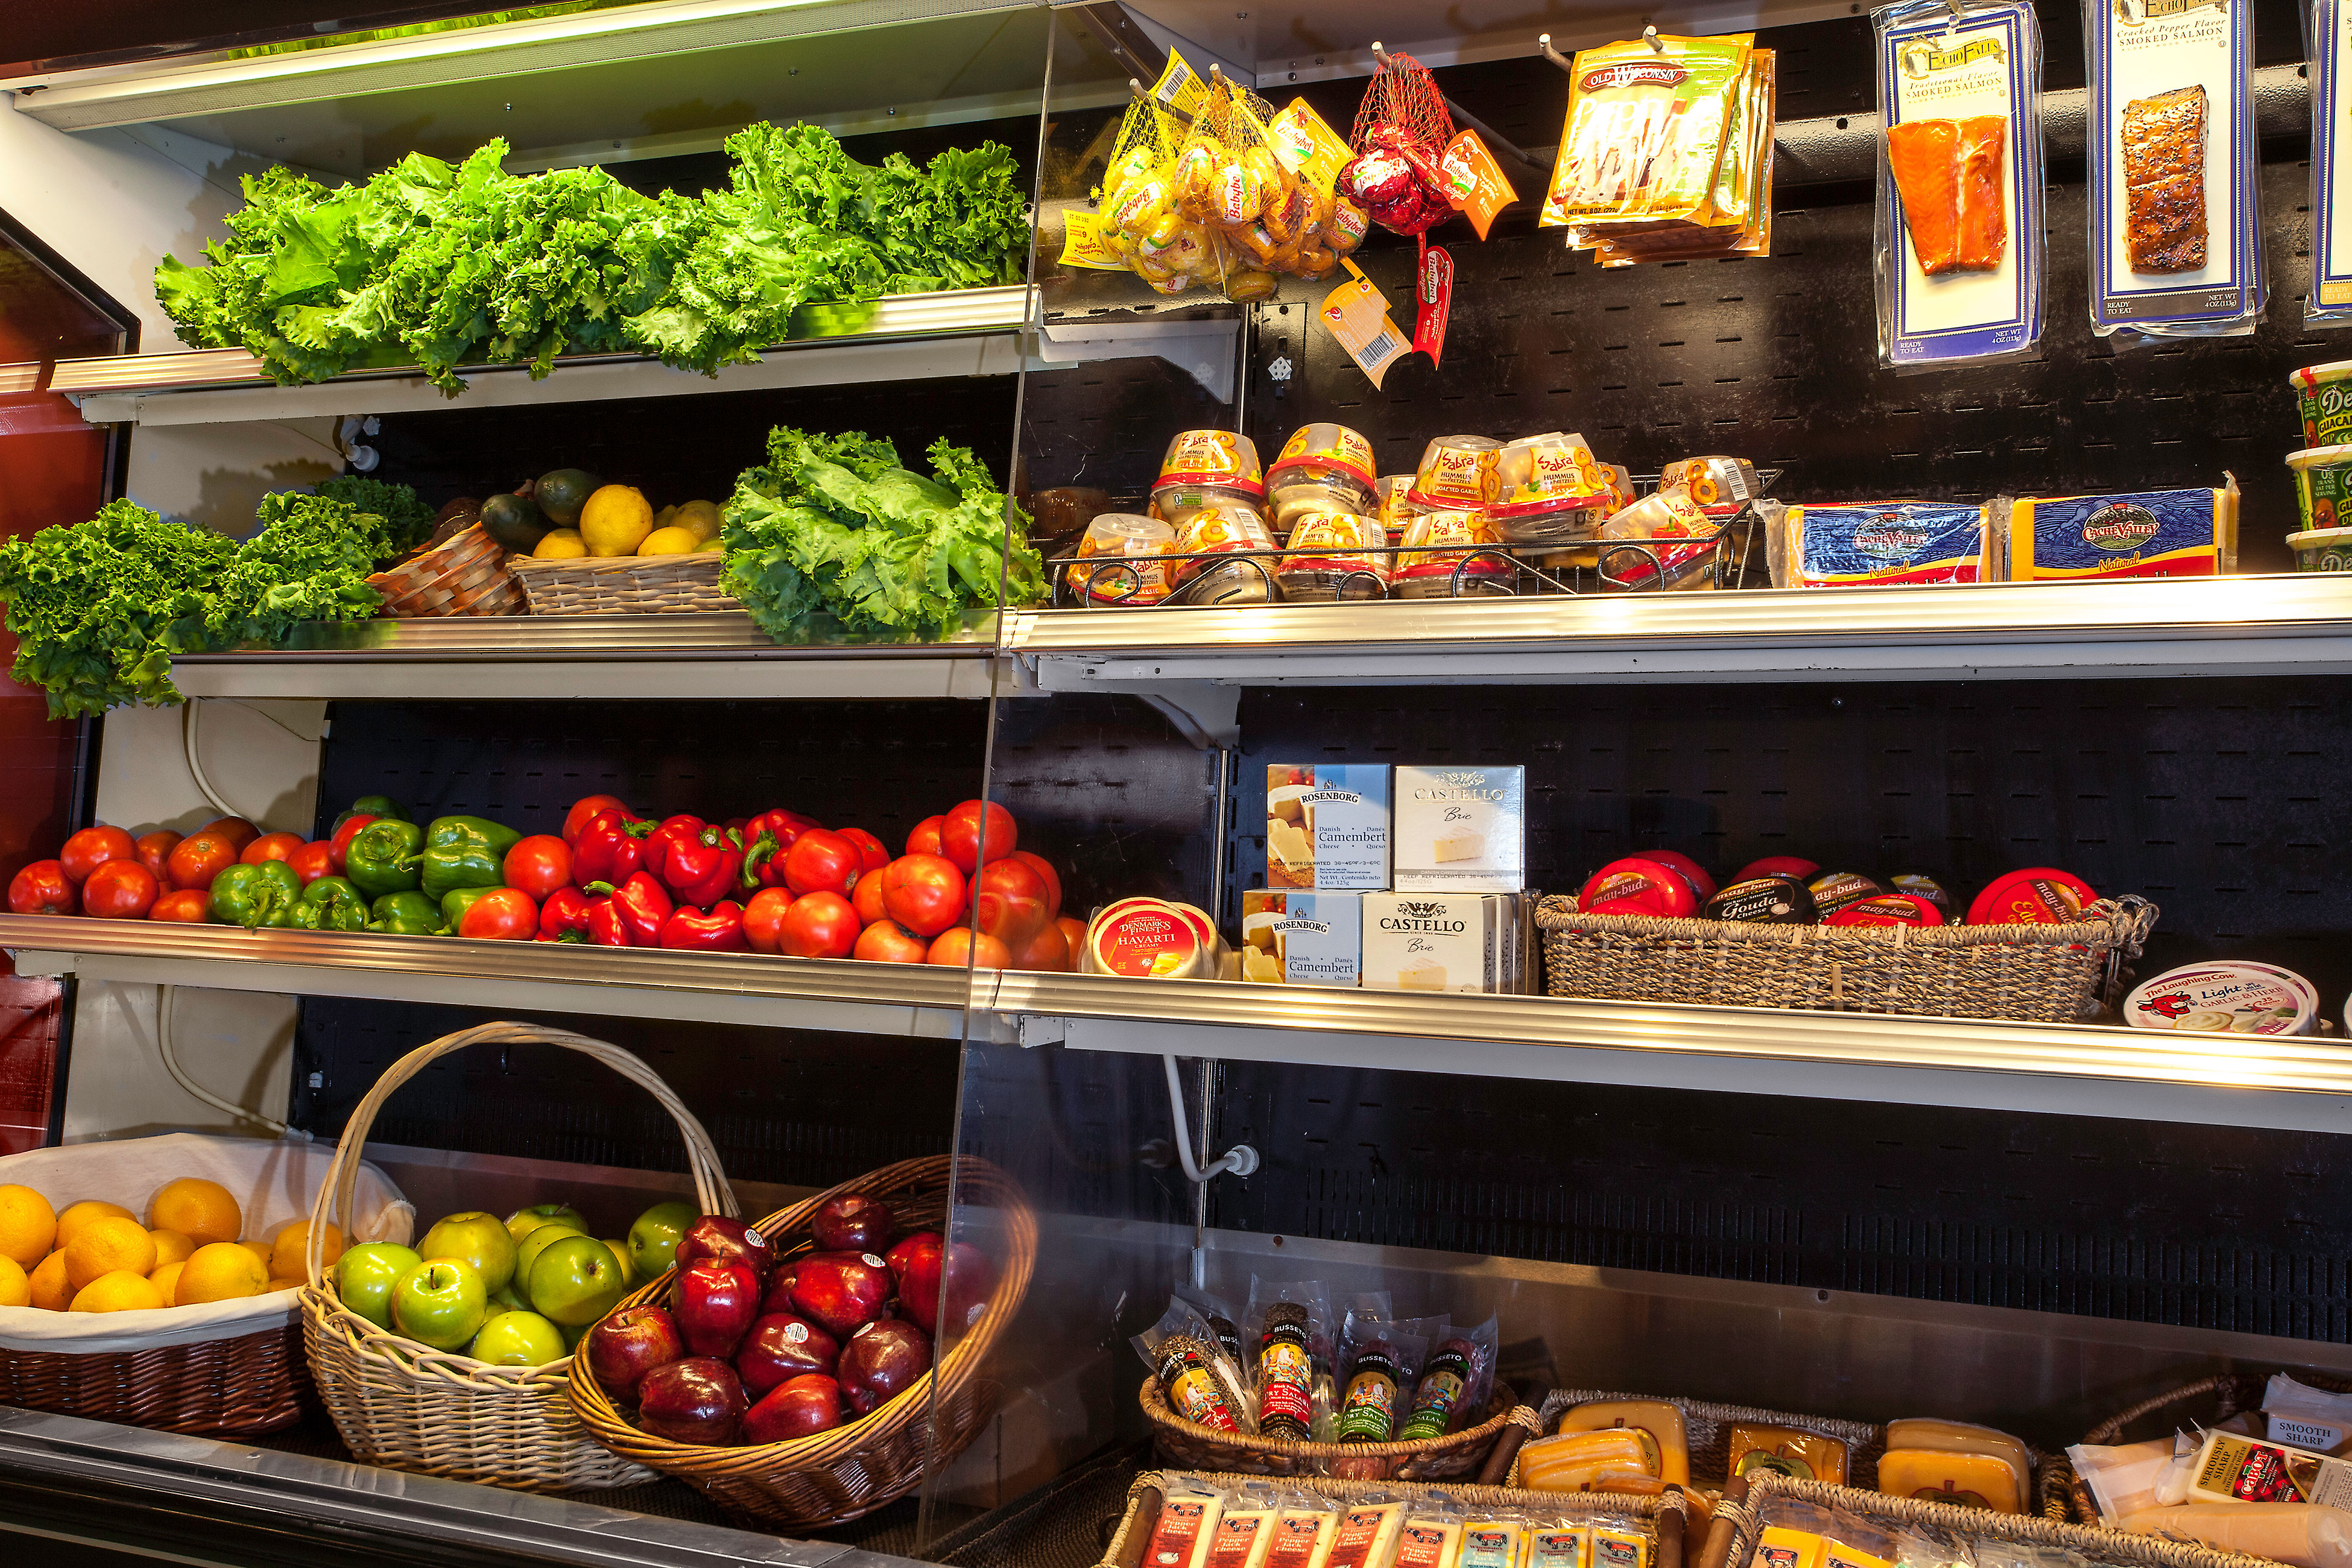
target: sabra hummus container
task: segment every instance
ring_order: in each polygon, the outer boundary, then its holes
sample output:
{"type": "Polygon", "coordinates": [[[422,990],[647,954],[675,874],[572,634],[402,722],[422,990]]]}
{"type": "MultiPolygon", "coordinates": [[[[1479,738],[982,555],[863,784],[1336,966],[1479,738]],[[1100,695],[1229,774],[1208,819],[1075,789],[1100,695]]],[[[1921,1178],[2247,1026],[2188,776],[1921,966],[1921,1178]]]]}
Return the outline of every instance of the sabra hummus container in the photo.
{"type": "Polygon", "coordinates": [[[2097,897],[2088,885],[2068,872],[2048,868],[2034,868],[2011,872],[1997,879],[1978,894],[1969,909],[1967,924],[2063,924],[2076,922],[2097,897]]]}
{"type": "Polygon", "coordinates": [[[2322,447],[2352,441],[2352,360],[2301,368],[2289,373],[2288,380],[2297,397],[2303,437],[2307,447],[2322,447]]]}
{"type": "Polygon", "coordinates": [[[2298,571],[2336,573],[2352,570],[2352,527],[2305,531],[2289,534],[2286,541],[2294,550],[2298,571]]]}
{"type": "Polygon", "coordinates": [[[1165,555],[1174,547],[1175,532],[1164,521],[1132,514],[1103,513],[1091,520],[1078,544],[1076,561],[1067,569],[1066,579],[1074,593],[1096,603],[1137,605],[1155,605],[1166,597],[1171,587],[1165,555]]]}
{"type": "Polygon", "coordinates": [[[1498,502],[1486,510],[1500,539],[1510,543],[1542,546],[1566,546],[1594,542],[1613,504],[1613,499],[1606,495],[1573,495],[1519,501],[1498,502]]]}
{"type": "Polygon", "coordinates": [[[1748,459],[1718,456],[1684,458],[1665,465],[1661,473],[1661,489],[1683,488],[1701,508],[1735,507],[1761,496],[1760,485],[1754,467],[1748,459]]]}
{"type": "Polygon", "coordinates": [[[2125,999],[2121,1012],[2126,1023],[2134,1027],[2178,1032],[2277,1036],[2310,1033],[2315,1026],[2316,1005],[2298,978],[2267,965],[2220,963],[2179,968],[2137,985],[2125,999]]]}
{"type": "Polygon", "coordinates": [[[1264,472],[1255,444],[1250,438],[1234,432],[1213,429],[1181,431],[1172,438],[1165,453],[1155,489],[1178,485],[1230,485],[1263,495],[1264,472]]]}
{"type": "Polygon", "coordinates": [[[1149,505],[1150,514],[1180,531],[1202,510],[1226,511],[1242,507],[1261,511],[1264,502],[1262,488],[1230,485],[1210,485],[1164,481],[1152,491],[1149,505]]]}
{"type": "MultiPolygon", "coordinates": [[[[1192,605],[1265,603],[1276,598],[1272,560],[1262,557],[1255,560],[1222,563],[1212,560],[1178,559],[1170,563],[1171,587],[1183,590],[1185,602],[1192,605]]],[[[1273,537],[1256,509],[1238,504],[1229,508],[1210,508],[1195,512],[1178,532],[1171,554],[1180,557],[1201,554],[1251,554],[1274,549],[1273,537]]]]}
{"type": "Polygon", "coordinates": [[[1493,523],[1479,510],[1456,509],[1425,512],[1410,521],[1402,542],[1406,547],[1397,557],[1392,592],[1404,598],[1492,595],[1510,593],[1511,563],[1492,553],[1475,553],[1462,547],[1493,547],[1500,542],[1493,523]]]}
{"type": "Polygon", "coordinates": [[[2285,460],[2294,479],[2301,531],[2334,531],[2352,524],[2352,445],[2330,445],[2289,453],[2285,460]]]}
{"type": "Polygon", "coordinates": [[[1303,513],[1296,521],[1276,567],[1277,584],[1285,601],[1330,602],[1336,599],[1375,599],[1386,596],[1390,574],[1386,533],[1377,521],[1356,513],[1336,510],[1303,513]]]}
{"type": "Polygon", "coordinates": [[[1338,508],[1359,513],[1370,513],[1373,508],[1374,460],[1370,442],[1354,429],[1331,422],[1314,422],[1295,431],[1265,477],[1276,530],[1286,531],[1294,517],[1304,510],[1338,508]]]}
{"type": "Polygon", "coordinates": [[[1578,435],[1550,432],[1513,440],[1503,447],[1496,460],[1496,503],[1516,505],[1585,497],[1607,486],[1594,482],[1599,476],[1590,448],[1578,435]]]}
{"type": "Polygon", "coordinates": [[[1480,508],[1497,499],[1497,468],[1502,442],[1471,434],[1435,437],[1427,444],[1411,491],[1412,499],[1426,508],[1454,510],[1480,508]]]}

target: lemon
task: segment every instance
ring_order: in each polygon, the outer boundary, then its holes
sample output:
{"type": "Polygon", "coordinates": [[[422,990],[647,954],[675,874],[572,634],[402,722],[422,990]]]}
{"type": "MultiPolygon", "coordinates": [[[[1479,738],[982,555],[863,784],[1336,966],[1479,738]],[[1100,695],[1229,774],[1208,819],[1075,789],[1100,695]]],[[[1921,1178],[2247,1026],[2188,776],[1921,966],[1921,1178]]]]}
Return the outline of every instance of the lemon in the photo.
{"type": "Polygon", "coordinates": [[[673,522],[679,509],[676,502],[662,508],[652,519],[652,530],[656,532],[668,526],[673,522]]]}
{"type": "Polygon", "coordinates": [[[247,1247],[233,1243],[214,1243],[199,1248],[181,1268],[173,1291],[176,1304],[186,1305],[251,1297],[261,1293],[269,1277],[267,1264],[247,1247]]]}
{"type": "Polygon", "coordinates": [[[722,520],[719,506],[706,500],[696,500],[679,506],[672,521],[675,525],[690,529],[705,540],[717,538],[721,529],[722,520]]]}
{"type": "Polygon", "coordinates": [[[575,529],[555,529],[547,533],[533,551],[531,555],[536,559],[574,559],[585,557],[589,552],[579,531],[575,529]]]}
{"type": "Polygon", "coordinates": [[[640,557],[679,555],[697,552],[701,546],[701,540],[689,529],[673,526],[648,533],[635,552],[640,557]]]}
{"type": "Polygon", "coordinates": [[[66,1277],[66,1258],[62,1250],[51,1254],[32,1271],[28,1279],[32,1306],[49,1310],[66,1310],[73,1294],[66,1277]]]}
{"type": "Polygon", "coordinates": [[[31,1300],[29,1279],[25,1270],[11,1258],[0,1255],[0,1307],[29,1307],[31,1300]]]}
{"type": "Polygon", "coordinates": [[[652,509],[644,495],[633,487],[608,484],[592,494],[581,514],[580,532],[591,557],[615,557],[633,554],[652,531],[652,509]]]}
{"type": "Polygon", "coordinates": [[[58,1221],[55,1212],[43,1194],[25,1185],[0,1185],[0,1255],[26,1269],[35,1267],[54,1247],[58,1221]]]}
{"type": "Polygon", "coordinates": [[[158,1288],[142,1275],[126,1270],[106,1273],[80,1289],[72,1299],[69,1310],[96,1313],[159,1309],[166,1304],[158,1288]]]}
{"type": "Polygon", "coordinates": [[[99,1200],[82,1200],[68,1206],[58,1216],[53,1246],[60,1250],[70,1242],[82,1227],[100,1218],[110,1217],[134,1218],[131,1211],[118,1205],[99,1200]]]}
{"type": "Polygon", "coordinates": [[[176,1282],[184,1267],[184,1262],[173,1262],[159,1267],[149,1278],[163,1296],[165,1306],[176,1305],[175,1293],[176,1282]]]}
{"type": "Polygon", "coordinates": [[[696,552],[723,552],[725,547],[722,540],[714,536],[701,542],[697,547],[696,552]]]}
{"type": "Polygon", "coordinates": [[[216,1183],[201,1178],[184,1177],[163,1185],[151,1199],[148,1220],[150,1228],[176,1231],[199,1245],[236,1240],[242,1233],[244,1219],[240,1205],[227,1189],[216,1183]]]}
{"type": "Polygon", "coordinates": [[[102,1277],[120,1272],[134,1273],[142,1279],[157,1266],[157,1247],[151,1234],[135,1220],[108,1215],[81,1227],[65,1248],[67,1281],[78,1292],[102,1277]]]}

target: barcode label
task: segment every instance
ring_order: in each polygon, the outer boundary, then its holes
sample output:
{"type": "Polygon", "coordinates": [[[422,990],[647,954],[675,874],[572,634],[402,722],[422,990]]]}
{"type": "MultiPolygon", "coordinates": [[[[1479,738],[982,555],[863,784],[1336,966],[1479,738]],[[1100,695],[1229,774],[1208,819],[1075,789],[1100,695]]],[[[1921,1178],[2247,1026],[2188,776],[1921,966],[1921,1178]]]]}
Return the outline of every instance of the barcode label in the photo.
{"type": "Polygon", "coordinates": [[[1383,330],[1358,350],[1355,356],[1359,363],[1369,372],[1381,367],[1390,359],[1402,353],[1402,343],[1395,333],[1383,330]]]}

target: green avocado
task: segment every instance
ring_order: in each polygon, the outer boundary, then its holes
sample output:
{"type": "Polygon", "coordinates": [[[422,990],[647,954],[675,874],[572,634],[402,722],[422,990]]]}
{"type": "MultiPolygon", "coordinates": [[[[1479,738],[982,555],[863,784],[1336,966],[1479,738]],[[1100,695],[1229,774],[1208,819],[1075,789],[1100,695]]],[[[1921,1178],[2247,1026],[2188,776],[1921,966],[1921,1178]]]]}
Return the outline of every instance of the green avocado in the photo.
{"type": "Polygon", "coordinates": [[[604,486],[604,480],[582,469],[567,468],[551,471],[539,479],[534,487],[534,497],[553,527],[577,528],[583,507],[594,491],[604,486]]]}
{"type": "Polygon", "coordinates": [[[552,525],[533,499],[501,493],[483,502],[478,521],[490,538],[509,553],[526,555],[535,549],[552,525]]]}

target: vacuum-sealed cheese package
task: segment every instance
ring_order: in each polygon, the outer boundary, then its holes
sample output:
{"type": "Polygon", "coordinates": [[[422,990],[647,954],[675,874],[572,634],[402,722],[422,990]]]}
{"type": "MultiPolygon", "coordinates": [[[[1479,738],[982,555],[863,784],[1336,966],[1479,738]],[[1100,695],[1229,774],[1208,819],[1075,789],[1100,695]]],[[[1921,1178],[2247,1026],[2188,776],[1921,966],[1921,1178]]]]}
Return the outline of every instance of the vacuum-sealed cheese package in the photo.
{"type": "Polygon", "coordinates": [[[2126,339],[2250,334],[2266,302],[2258,205],[2258,161],[2252,118],[2252,16],[2246,6],[2223,0],[2084,0],[2089,95],[2089,308],[2094,331],[2126,339]]]}
{"type": "Polygon", "coordinates": [[[1900,370],[1937,369],[2030,354],[2039,341],[2043,322],[2043,146],[2039,122],[2042,42],[2034,10],[2021,0],[1902,0],[1874,10],[1881,137],[1876,207],[1875,271],[1881,363],[1900,370]]]}
{"type": "Polygon", "coordinates": [[[2238,491],[2233,477],[2222,488],[2085,495],[2056,498],[2021,497],[2009,503],[2006,531],[2010,581],[2071,581],[2090,578],[2218,575],[2236,571],[2238,491]]]}
{"type": "Polygon", "coordinates": [[[1990,542],[1983,508],[1974,505],[1906,500],[1790,506],[1785,513],[1785,556],[1791,587],[1859,587],[1964,584],[1990,580],[1990,542]]]}
{"type": "Polygon", "coordinates": [[[2352,184],[2339,170],[2339,159],[2352,150],[2352,8],[2340,0],[2310,0],[2306,15],[2306,46],[2312,104],[2312,143],[2309,205],[2313,218],[2312,271],[2304,308],[2305,324],[2325,327],[2352,325],[2352,184]]]}

